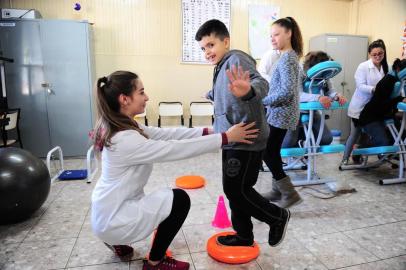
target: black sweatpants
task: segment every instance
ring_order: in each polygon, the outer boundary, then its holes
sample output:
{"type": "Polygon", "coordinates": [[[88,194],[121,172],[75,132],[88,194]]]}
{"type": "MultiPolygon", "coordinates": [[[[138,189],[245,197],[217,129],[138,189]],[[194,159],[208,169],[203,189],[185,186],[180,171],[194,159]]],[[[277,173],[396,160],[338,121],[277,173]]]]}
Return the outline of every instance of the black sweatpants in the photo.
{"type": "Polygon", "coordinates": [[[166,251],[176,235],[180,229],[185,220],[190,209],[190,199],[188,195],[184,190],[180,189],[173,189],[173,202],[171,211],[169,215],[158,227],[152,247],[150,253],[149,259],[153,261],[158,261],[162,259],[165,255],[166,251]]]}
{"type": "Polygon", "coordinates": [[[270,225],[281,220],[282,212],[281,208],[271,203],[260,195],[253,187],[257,181],[259,170],[262,160],[262,152],[234,150],[223,150],[222,155],[223,177],[223,186],[224,192],[229,201],[232,223],[234,229],[241,238],[252,240],[254,239],[251,217],[255,218],[270,225]]]}
{"type": "Polygon", "coordinates": [[[276,181],[283,179],[286,175],[283,169],[283,165],[281,155],[280,153],[283,141],[287,131],[286,129],[282,129],[269,125],[270,131],[267,143],[267,147],[263,155],[263,159],[270,170],[273,176],[276,181]]]}

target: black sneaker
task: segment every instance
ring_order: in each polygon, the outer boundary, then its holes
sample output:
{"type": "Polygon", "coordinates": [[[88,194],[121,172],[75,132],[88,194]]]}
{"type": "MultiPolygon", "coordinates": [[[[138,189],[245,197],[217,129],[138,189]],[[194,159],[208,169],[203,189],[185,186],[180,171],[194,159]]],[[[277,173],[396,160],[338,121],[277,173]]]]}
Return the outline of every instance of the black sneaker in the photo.
{"type": "Polygon", "coordinates": [[[274,247],[279,245],[283,240],[288,226],[288,224],[290,217],[290,211],[287,209],[282,209],[283,213],[283,220],[276,223],[271,226],[270,225],[268,244],[269,242],[269,245],[274,247]]]}
{"type": "Polygon", "coordinates": [[[237,235],[227,235],[225,236],[219,236],[217,239],[217,243],[221,245],[228,246],[253,246],[253,240],[245,239],[242,238],[237,235]]]}

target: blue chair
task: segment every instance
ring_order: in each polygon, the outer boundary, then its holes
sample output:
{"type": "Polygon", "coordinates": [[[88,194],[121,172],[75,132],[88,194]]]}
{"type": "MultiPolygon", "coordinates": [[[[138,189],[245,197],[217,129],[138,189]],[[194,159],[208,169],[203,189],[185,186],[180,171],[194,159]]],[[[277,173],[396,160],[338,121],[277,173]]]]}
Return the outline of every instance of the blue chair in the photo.
{"type": "MultiPolygon", "coordinates": [[[[399,161],[399,169],[397,178],[389,179],[383,179],[378,182],[382,185],[387,184],[406,183],[406,180],[404,172],[405,165],[406,159],[406,139],[402,141],[402,136],[406,126],[406,103],[400,102],[397,106],[398,110],[402,112],[402,122],[398,131],[392,122],[390,131],[394,139],[394,147],[398,147],[399,161]]],[[[392,94],[393,97],[397,96],[401,96],[406,97],[406,67],[398,73],[399,81],[395,85],[392,94]]]]}
{"type": "MultiPolygon", "coordinates": [[[[282,149],[281,154],[283,158],[288,158],[293,161],[288,162],[288,165],[283,168],[286,170],[304,168],[307,170],[307,175],[305,180],[295,180],[291,182],[296,186],[319,184],[325,183],[332,180],[320,179],[317,174],[316,169],[316,157],[319,155],[344,152],[345,146],[341,144],[327,145],[321,146],[320,143],[325,125],[326,113],[329,110],[339,110],[348,108],[348,103],[342,106],[336,101],[334,101],[329,109],[325,109],[320,102],[306,102],[300,103],[299,109],[305,114],[302,114],[301,119],[306,139],[302,147],[282,149]],[[312,127],[313,127],[314,115],[316,111],[320,111],[321,117],[320,129],[318,134],[314,134],[312,127]]],[[[330,79],[337,75],[342,69],[341,65],[337,62],[333,61],[325,61],[314,66],[307,71],[307,79],[304,83],[304,92],[324,95],[323,89],[328,79],[330,79]]]]}

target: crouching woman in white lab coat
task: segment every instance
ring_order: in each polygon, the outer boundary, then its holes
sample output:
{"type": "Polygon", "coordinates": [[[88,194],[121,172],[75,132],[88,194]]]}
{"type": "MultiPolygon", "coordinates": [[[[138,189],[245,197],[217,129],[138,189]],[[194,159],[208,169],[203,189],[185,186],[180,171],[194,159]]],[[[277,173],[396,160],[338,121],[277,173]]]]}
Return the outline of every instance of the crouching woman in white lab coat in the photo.
{"type": "Polygon", "coordinates": [[[189,269],[189,264],[165,256],[165,252],[184,222],[190,209],[190,199],[186,192],[180,189],[163,188],[149,194],[144,194],[144,187],[148,181],[153,167],[153,163],[171,161],[189,158],[219,149],[222,145],[234,142],[251,143],[250,139],[257,138],[258,129],[253,129],[254,124],[239,124],[232,127],[226,132],[222,134],[210,134],[212,130],[199,128],[180,128],[166,129],[144,126],[134,121],[134,116],[144,112],[148,99],[141,80],[135,73],[124,71],[117,71],[106,77],[100,78],[97,82],[97,102],[100,117],[93,133],[95,148],[101,152],[102,168],[101,176],[96,185],[92,195],[92,213],[91,218],[93,231],[99,238],[119,256],[127,256],[132,254],[133,250],[130,244],[146,238],[156,229],[157,230],[148,260],[144,261],[143,269],[189,269]]]}

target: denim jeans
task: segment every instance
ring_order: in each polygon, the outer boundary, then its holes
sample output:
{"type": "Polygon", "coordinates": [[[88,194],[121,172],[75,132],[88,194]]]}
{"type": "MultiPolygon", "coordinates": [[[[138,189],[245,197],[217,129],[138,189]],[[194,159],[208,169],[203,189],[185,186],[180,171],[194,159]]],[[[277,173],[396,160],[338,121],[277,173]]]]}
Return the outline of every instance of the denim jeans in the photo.
{"type": "Polygon", "coordinates": [[[376,147],[379,146],[387,146],[392,144],[388,136],[386,131],[386,127],[384,121],[375,121],[363,126],[362,127],[363,131],[367,134],[369,135],[372,146],[376,147]]]}

